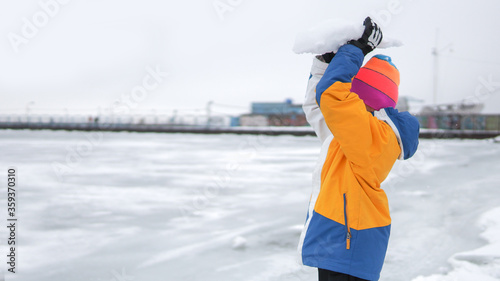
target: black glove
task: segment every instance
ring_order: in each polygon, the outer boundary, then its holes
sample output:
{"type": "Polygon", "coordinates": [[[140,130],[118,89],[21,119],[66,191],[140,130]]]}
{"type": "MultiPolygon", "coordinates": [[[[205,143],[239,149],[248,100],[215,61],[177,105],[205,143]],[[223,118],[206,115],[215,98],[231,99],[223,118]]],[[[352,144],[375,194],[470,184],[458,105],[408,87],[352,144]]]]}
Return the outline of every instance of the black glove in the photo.
{"type": "Polygon", "coordinates": [[[378,46],[381,42],[383,38],[383,35],[381,30],[376,23],[372,21],[370,17],[366,17],[363,24],[365,27],[364,31],[360,39],[355,40],[351,40],[346,43],[356,46],[361,49],[364,55],[368,54],[370,52],[378,46]]]}
{"type": "Polygon", "coordinates": [[[335,55],[335,53],[331,52],[327,53],[326,53],[322,55],[323,61],[324,59],[324,62],[328,63],[332,62],[331,61],[335,55]]]}

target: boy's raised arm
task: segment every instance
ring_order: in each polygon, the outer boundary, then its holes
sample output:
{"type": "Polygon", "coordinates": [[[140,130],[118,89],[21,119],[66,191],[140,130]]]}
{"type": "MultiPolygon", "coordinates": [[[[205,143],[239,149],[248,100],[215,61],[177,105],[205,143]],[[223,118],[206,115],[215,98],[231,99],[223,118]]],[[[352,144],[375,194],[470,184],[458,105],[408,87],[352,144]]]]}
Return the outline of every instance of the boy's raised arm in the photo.
{"type": "Polygon", "coordinates": [[[310,77],[308,82],[306,94],[303,106],[302,106],[306,116],[307,121],[313,128],[316,134],[322,143],[323,143],[331,133],[326,124],[323,116],[316,101],[316,87],[321,78],[322,78],[325,71],[328,66],[328,64],[318,59],[318,57],[313,58],[313,64],[311,68],[310,77]]]}
{"type": "Polygon", "coordinates": [[[378,154],[383,147],[382,142],[385,140],[378,137],[387,135],[384,128],[377,119],[373,117],[371,113],[367,111],[365,104],[355,93],[351,92],[351,85],[352,79],[358,72],[363,62],[364,56],[381,42],[382,36],[370,33],[382,32],[368,17],[365,21],[365,31],[360,39],[352,41],[341,47],[331,62],[322,78],[316,88],[316,100],[325,119],[326,124],[339,143],[347,158],[351,161],[360,165],[365,164],[378,154]],[[377,41],[371,43],[370,38],[375,38],[377,41]]]}

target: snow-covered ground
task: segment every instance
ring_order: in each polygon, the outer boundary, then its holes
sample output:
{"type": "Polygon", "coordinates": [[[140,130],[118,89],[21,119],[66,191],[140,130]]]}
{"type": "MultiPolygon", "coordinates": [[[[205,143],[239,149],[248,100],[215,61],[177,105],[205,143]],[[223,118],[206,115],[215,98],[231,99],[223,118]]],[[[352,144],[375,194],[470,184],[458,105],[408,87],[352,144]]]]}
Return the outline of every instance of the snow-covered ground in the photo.
{"type": "MultiPolygon", "coordinates": [[[[315,269],[302,267],[297,262],[296,247],[308,204],[311,174],[319,148],[319,142],[313,137],[117,133],[29,131],[5,131],[0,131],[0,166],[6,175],[8,166],[17,166],[19,183],[18,274],[5,273],[6,265],[0,266],[7,280],[66,281],[92,280],[115,281],[214,280],[317,280],[315,269]]],[[[489,140],[422,140],[419,152],[410,161],[397,163],[384,185],[389,197],[393,221],[390,244],[381,279],[386,281],[483,280],[500,280],[500,144],[489,140]]],[[[2,256],[5,252],[6,231],[4,226],[1,233],[2,256]]],[[[0,202],[6,212],[5,191],[0,202]]]]}

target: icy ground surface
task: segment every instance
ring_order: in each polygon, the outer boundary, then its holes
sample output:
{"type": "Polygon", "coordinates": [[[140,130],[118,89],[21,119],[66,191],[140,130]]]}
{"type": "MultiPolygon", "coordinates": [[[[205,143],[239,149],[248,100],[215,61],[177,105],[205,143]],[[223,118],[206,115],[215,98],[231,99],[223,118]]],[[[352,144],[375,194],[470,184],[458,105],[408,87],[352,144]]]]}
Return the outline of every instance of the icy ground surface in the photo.
{"type": "MultiPolygon", "coordinates": [[[[66,281],[101,280],[105,281],[224,280],[317,280],[315,269],[301,267],[296,260],[296,247],[308,204],[311,174],[319,148],[319,142],[313,137],[114,133],[98,133],[2,130],[0,134],[0,165],[6,175],[8,166],[16,166],[18,170],[19,193],[18,262],[16,275],[6,274],[6,280],[66,281]]],[[[411,161],[398,163],[384,185],[389,197],[393,221],[390,244],[381,279],[386,281],[481,280],[499,280],[500,200],[500,144],[489,140],[422,140],[419,151],[411,161]]],[[[2,255],[5,259],[6,229],[2,227],[2,255]]],[[[2,194],[0,204],[4,207],[6,194],[2,194]]],[[[5,273],[6,263],[0,268],[5,273]]]]}

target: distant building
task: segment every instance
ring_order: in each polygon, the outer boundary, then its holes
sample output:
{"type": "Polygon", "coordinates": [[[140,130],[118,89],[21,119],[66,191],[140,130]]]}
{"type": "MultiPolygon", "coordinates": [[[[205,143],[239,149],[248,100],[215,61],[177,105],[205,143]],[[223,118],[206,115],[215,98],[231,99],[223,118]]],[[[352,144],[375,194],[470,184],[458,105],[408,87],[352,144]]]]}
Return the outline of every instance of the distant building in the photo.
{"type": "Polygon", "coordinates": [[[484,104],[474,103],[466,104],[468,103],[452,103],[448,104],[431,105],[423,107],[420,113],[421,115],[438,114],[479,114],[482,110],[484,108],[484,104]]]}
{"type": "Polygon", "coordinates": [[[500,130],[500,116],[496,115],[480,114],[481,110],[484,108],[484,104],[476,103],[455,103],[443,104],[424,106],[421,110],[417,117],[422,128],[439,129],[470,130],[500,130]]]}
{"type": "Polygon", "coordinates": [[[230,118],[230,125],[231,127],[240,126],[240,117],[238,116],[233,116],[231,117],[230,118]]]}
{"type": "Polygon", "coordinates": [[[249,114],[245,114],[247,115],[241,115],[239,119],[239,122],[240,126],[269,126],[269,122],[267,116],[263,115],[249,114]]]}
{"type": "Polygon", "coordinates": [[[304,112],[301,104],[293,104],[292,100],[288,99],[284,102],[256,102],[251,104],[251,114],[242,115],[240,118],[240,125],[243,126],[305,126],[307,123],[304,112]]]}
{"type": "Polygon", "coordinates": [[[398,101],[396,105],[396,109],[401,112],[408,111],[409,111],[410,107],[409,103],[409,99],[407,97],[401,96],[398,101]]]}
{"type": "Polygon", "coordinates": [[[301,104],[293,104],[292,99],[288,99],[284,102],[276,102],[272,103],[266,102],[256,102],[252,103],[252,114],[275,115],[288,115],[292,114],[299,115],[304,114],[301,104]]]}

